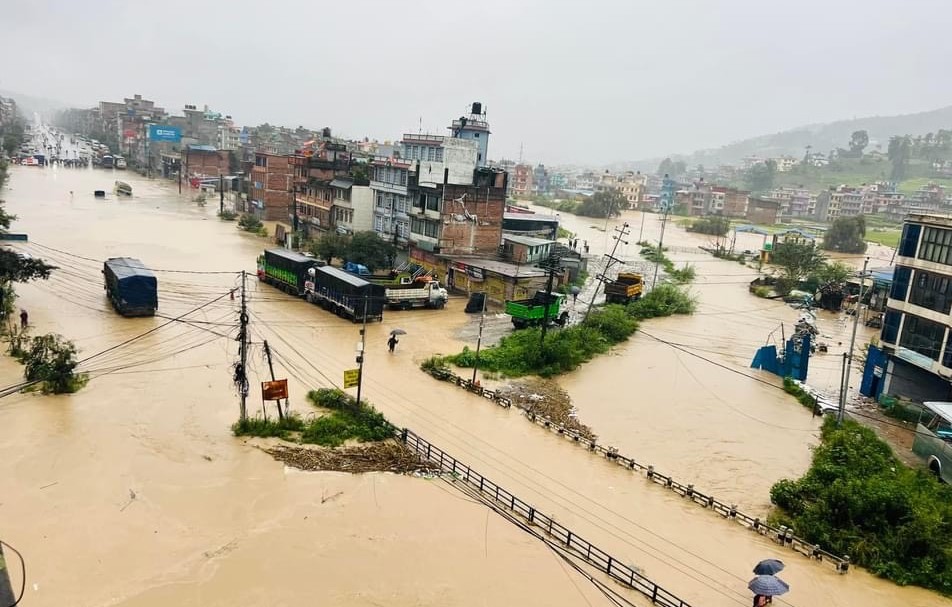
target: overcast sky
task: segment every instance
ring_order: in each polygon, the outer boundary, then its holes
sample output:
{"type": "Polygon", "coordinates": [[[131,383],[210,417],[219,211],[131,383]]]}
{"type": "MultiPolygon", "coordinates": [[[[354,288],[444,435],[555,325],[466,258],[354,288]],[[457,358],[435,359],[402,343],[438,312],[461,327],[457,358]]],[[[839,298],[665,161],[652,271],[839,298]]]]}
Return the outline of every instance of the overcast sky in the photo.
{"type": "Polygon", "coordinates": [[[5,2],[0,23],[5,58],[0,73],[0,87],[86,106],[139,93],[178,113],[187,102],[233,115],[238,124],[329,126],[340,136],[391,139],[420,128],[439,133],[473,101],[483,101],[491,125],[490,158],[517,158],[522,145],[525,159],[553,164],[572,162],[596,164],[691,151],[809,123],[925,110],[951,104],[952,3],[945,0],[798,0],[784,3],[759,0],[474,0],[202,1],[13,0],[5,2]]]}

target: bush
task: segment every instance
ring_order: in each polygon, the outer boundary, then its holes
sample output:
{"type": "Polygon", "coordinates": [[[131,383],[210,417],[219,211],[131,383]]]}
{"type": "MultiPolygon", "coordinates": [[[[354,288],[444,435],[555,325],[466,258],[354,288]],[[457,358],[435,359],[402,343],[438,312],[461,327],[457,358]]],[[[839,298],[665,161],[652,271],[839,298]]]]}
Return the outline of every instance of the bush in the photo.
{"type": "Polygon", "coordinates": [[[755,286],[752,291],[755,296],[762,298],[768,298],[771,293],[771,288],[767,286],[755,286]]]}
{"type": "Polygon", "coordinates": [[[710,235],[721,236],[726,236],[730,227],[730,221],[727,217],[717,216],[700,217],[695,220],[687,227],[687,231],[710,235]]]}
{"type": "Polygon", "coordinates": [[[72,342],[57,334],[46,334],[31,339],[19,359],[25,366],[24,372],[25,378],[29,381],[41,382],[43,392],[56,394],[77,392],[88,380],[87,375],[74,373],[78,363],[76,356],[78,351],[72,342]]]}
{"type": "Polygon", "coordinates": [[[638,322],[628,314],[624,305],[610,304],[592,312],[584,322],[584,326],[592,328],[598,331],[612,344],[624,341],[638,329],[638,322]]]}
{"type": "Polygon", "coordinates": [[[304,429],[304,421],[296,415],[288,413],[283,419],[265,419],[258,417],[246,418],[233,424],[231,428],[235,436],[275,437],[285,439],[289,437],[291,432],[297,432],[304,429]]]}
{"type": "Polygon", "coordinates": [[[636,301],[628,304],[627,309],[628,315],[637,320],[669,316],[675,314],[691,314],[695,311],[697,303],[696,299],[680,288],[671,284],[660,284],[636,301]]]}
{"type": "Polygon", "coordinates": [[[771,500],[780,510],[776,517],[779,523],[788,524],[808,541],[840,554],[848,554],[855,564],[866,567],[876,574],[900,584],[915,584],[952,596],[952,488],[941,483],[924,471],[910,469],[897,460],[887,444],[871,430],[847,419],[840,428],[830,416],[824,421],[820,445],[815,449],[810,469],[798,480],[782,480],[771,488],[771,500]]]}
{"type": "Polygon", "coordinates": [[[785,377],[783,380],[783,388],[785,392],[794,396],[800,404],[812,411],[817,405],[816,398],[803,389],[803,387],[790,377],[785,377]]]}
{"type": "Polygon", "coordinates": [[[381,441],[394,437],[396,429],[375,408],[363,402],[358,406],[355,399],[338,389],[321,389],[309,391],[307,397],[314,406],[330,409],[332,413],[318,417],[307,424],[302,431],[301,442],[331,447],[339,446],[348,440],[354,439],[360,442],[381,441]]]}
{"type": "Polygon", "coordinates": [[[233,221],[239,216],[236,212],[229,210],[225,209],[218,212],[218,217],[224,221],[233,221]]]}
{"type": "Polygon", "coordinates": [[[255,216],[251,214],[246,213],[241,215],[238,221],[238,228],[248,232],[256,233],[264,227],[263,223],[255,216]]]}
{"type": "Polygon", "coordinates": [[[694,266],[690,264],[686,264],[681,268],[672,268],[666,272],[675,282],[683,284],[693,281],[696,276],[696,272],[694,266]]]}

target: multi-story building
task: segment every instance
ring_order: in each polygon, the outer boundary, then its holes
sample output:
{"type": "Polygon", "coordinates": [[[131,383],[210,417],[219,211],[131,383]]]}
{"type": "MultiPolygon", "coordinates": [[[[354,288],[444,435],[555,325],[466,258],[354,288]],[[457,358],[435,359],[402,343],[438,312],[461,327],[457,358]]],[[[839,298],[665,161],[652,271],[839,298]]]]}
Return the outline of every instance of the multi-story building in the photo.
{"type": "Polygon", "coordinates": [[[948,401],[952,395],[950,380],[952,376],[952,254],[952,218],[932,215],[908,215],[905,220],[897,252],[892,284],[886,306],[881,337],[882,347],[887,357],[887,363],[877,379],[883,385],[872,388],[871,393],[899,394],[916,401],[948,401]]]}
{"type": "Polygon", "coordinates": [[[534,168],[532,176],[532,193],[539,195],[543,195],[549,193],[550,186],[549,175],[544,165],[540,163],[534,168]]]}
{"type": "Polygon", "coordinates": [[[594,173],[590,172],[585,172],[575,176],[572,189],[580,193],[589,194],[594,192],[597,180],[598,179],[594,173]]]}
{"type": "Polygon", "coordinates": [[[513,197],[524,197],[532,194],[532,182],[533,170],[530,164],[517,164],[514,168],[513,178],[510,187],[511,193],[513,197]]]}
{"type": "Polygon", "coordinates": [[[749,192],[730,187],[709,185],[701,179],[688,188],[683,188],[675,192],[675,206],[680,208],[690,215],[722,215],[730,217],[745,217],[747,213],[749,192]]]}
{"type": "Polygon", "coordinates": [[[476,161],[478,166],[488,166],[488,143],[490,132],[485,110],[480,102],[473,102],[471,108],[470,116],[463,116],[453,121],[449,127],[452,138],[457,139],[469,140],[475,142],[477,146],[477,152],[476,161]]]}
{"type": "Polygon", "coordinates": [[[261,152],[255,154],[255,162],[251,172],[250,211],[260,218],[267,221],[287,221],[293,212],[294,200],[293,195],[296,172],[295,167],[301,164],[292,162],[292,156],[270,154],[261,152]]]}
{"type": "Polygon", "coordinates": [[[790,156],[783,156],[771,159],[775,164],[777,172],[787,172],[793,169],[798,164],[798,160],[790,156]]]}
{"type": "Polygon", "coordinates": [[[237,150],[241,147],[240,136],[240,130],[231,124],[220,124],[218,127],[218,132],[216,141],[218,149],[232,151],[237,150]]]}
{"type": "Polygon", "coordinates": [[[816,196],[806,189],[801,187],[789,186],[785,186],[774,189],[766,197],[781,203],[781,213],[783,217],[808,217],[814,215],[816,204],[816,196]]]}
{"type": "MultiPolygon", "coordinates": [[[[296,174],[295,202],[294,211],[298,217],[297,223],[299,228],[310,234],[314,232],[324,232],[336,229],[336,218],[341,217],[344,231],[354,231],[353,226],[355,222],[361,225],[365,223],[363,213],[354,219],[349,211],[354,211],[353,189],[354,181],[350,175],[353,160],[352,155],[341,142],[324,141],[314,150],[303,156],[296,174]],[[339,214],[335,209],[338,205],[343,209],[339,214]]],[[[363,194],[358,194],[358,200],[362,200],[363,194]]],[[[361,209],[364,213],[370,209],[361,209]]]]}
{"type": "Polygon", "coordinates": [[[371,165],[370,187],[374,196],[374,208],[373,229],[382,237],[392,241],[396,244],[408,244],[410,236],[410,220],[409,216],[411,187],[416,185],[415,166],[408,161],[398,158],[374,159],[371,165]]]}
{"type": "Polygon", "coordinates": [[[617,187],[628,201],[628,209],[633,210],[641,208],[646,187],[646,176],[641,174],[640,171],[636,172],[629,171],[618,177],[616,188],[617,187]]]}

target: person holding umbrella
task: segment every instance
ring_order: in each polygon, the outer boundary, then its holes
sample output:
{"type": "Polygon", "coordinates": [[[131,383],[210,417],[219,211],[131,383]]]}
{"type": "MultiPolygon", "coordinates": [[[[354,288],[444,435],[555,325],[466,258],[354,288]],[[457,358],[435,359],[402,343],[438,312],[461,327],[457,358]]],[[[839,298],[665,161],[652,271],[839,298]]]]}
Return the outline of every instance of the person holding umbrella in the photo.
{"type": "Polygon", "coordinates": [[[755,593],[753,607],[762,607],[772,603],[772,597],[782,595],[789,591],[789,585],[774,575],[784,568],[784,563],[776,559],[767,559],[757,564],[753,571],[757,575],[748,583],[748,588],[755,593]]]}
{"type": "Polygon", "coordinates": [[[406,334],[405,330],[399,329],[394,329],[390,334],[390,336],[387,342],[390,353],[394,353],[395,349],[395,346],[399,343],[396,336],[406,334]]]}

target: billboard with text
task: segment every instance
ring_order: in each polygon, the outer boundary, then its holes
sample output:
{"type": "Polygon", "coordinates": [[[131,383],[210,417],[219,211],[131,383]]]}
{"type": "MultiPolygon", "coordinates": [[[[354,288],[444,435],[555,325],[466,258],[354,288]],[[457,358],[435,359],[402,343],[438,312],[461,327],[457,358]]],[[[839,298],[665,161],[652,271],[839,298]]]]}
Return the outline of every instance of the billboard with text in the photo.
{"type": "Polygon", "coordinates": [[[149,126],[149,139],[153,141],[180,142],[181,138],[181,129],[177,127],[153,124],[149,126]]]}

